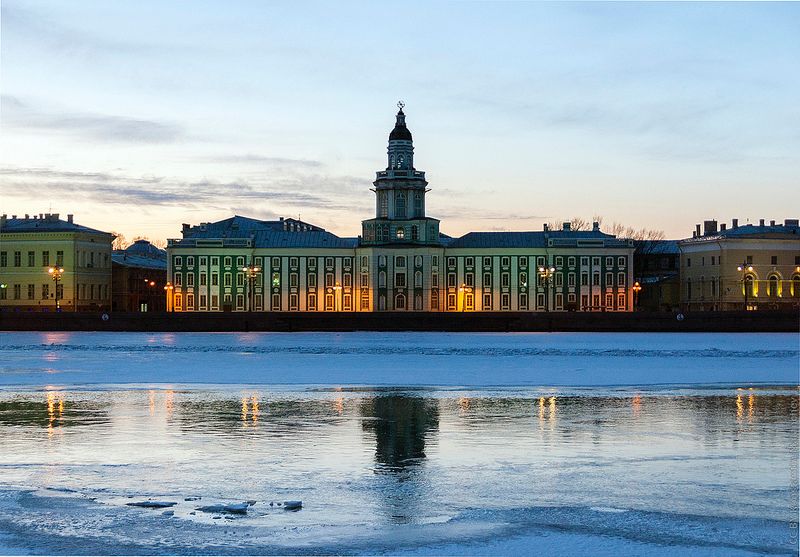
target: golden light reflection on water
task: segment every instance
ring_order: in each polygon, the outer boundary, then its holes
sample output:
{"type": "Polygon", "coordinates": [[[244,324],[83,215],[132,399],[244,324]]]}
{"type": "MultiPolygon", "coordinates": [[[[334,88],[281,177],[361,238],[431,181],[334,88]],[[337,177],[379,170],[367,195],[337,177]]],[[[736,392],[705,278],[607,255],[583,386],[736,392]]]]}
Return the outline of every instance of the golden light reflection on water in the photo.
{"type": "Polygon", "coordinates": [[[551,396],[550,398],[540,397],[538,403],[538,413],[540,429],[544,429],[545,422],[549,425],[551,430],[552,430],[556,422],[556,396],[551,396]]]}
{"type": "Polygon", "coordinates": [[[155,391],[151,389],[148,393],[149,401],[149,412],[150,416],[154,416],[155,414],[156,408],[155,391]]]}
{"type": "Polygon", "coordinates": [[[241,399],[241,419],[243,427],[253,426],[257,425],[260,416],[259,397],[256,393],[252,395],[243,395],[241,399]]]}
{"type": "Polygon", "coordinates": [[[461,396],[458,400],[459,410],[459,415],[462,416],[466,415],[469,412],[471,403],[470,398],[461,396]]]}
{"type": "Polygon", "coordinates": [[[165,407],[166,413],[168,418],[171,417],[174,411],[175,403],[175,393],[173,390],[169,390],[166,392],[165,403],[165,407]]]}
{"type": "Polygon", "coordinates": [[[736,402],[736,415],[737,421],[741,422],[743,417],[744,412],[744,408],[741,393],[737,393],[736,402]]]}
{"type": "Polygon", "coordinates": [[[632,400],[632,412],[634,417],[637,418],[639,417],[641,410],[641,397],[638,393],[632,400]]]}
{"type": "Polygon", "coordinates": [[[47,391],[47,398],[48,426],[48,438],[52,438],[53,434],[57,431],[61,434],[61,427],[63,424],[64,402],[64,394],[56,391],[47,391]]]}
{"type": "Polygon", "coordinates": [[[339,397],[334,400],[334,408],[338,415],[342,416],[344,409],[344,399],[343,397],[339,397]]]}

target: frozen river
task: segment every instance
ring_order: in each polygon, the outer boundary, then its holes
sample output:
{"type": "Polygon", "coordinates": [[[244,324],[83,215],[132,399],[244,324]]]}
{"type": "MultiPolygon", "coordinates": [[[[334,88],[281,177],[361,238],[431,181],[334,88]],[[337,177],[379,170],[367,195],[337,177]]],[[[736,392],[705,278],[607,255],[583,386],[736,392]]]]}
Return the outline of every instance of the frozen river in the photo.
{"type": "Polygon", "coordinates": [[[0,333],[0,553],[85,554],[309,553],[406,554],[568,553],[667,555],[797,554],[798,482],[798,338],[794,335],[468,334],[162,334],[0,333]],[[253,501],[245,516],[199,512],[198,506],[253,501]],[[148,499],[175,503],[172,516],[126,504],[148,499]],[[277,502],[303,500],[303,510],[288,513],[277,502]]]}

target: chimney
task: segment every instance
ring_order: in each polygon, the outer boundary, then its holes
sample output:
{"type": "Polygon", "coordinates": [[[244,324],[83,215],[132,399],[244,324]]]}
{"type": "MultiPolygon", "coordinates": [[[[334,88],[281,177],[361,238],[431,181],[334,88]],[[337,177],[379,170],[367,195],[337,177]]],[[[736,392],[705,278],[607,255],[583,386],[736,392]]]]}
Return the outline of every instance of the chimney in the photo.
{"type": "Polygon", "coordinates": [[[717,220],[706,220],[703,224],[704,235],[716,234],[717,230],[717,220]]]}
{"type": "Polygon", "coordinates": [[[570,231],[571,229],[571,223],[569,222],[564,222],[562,226],[563,231],[570,231]]]}
{"type": "Polygon", "coordinates": [[[5,214],[0,215],[0,228],[2,228],[6,225],[7,219],[7,214],[3,213],[5,214]]]}
{"type": "Polygon", "coordinates": [[[72,224],[73,222],[73,214],[69,214],[68,213],[67,218],[68,223],[72,224]]]}
{"type": "Polygon", "coordinates": [[[695,235],[694,237],[698,237],[701,236],[701,226],[700,224],[696,224],[695,235]]]}
{"type": "Polygon", "coordinates": [[[191,228],[189,224],[185,223],[182,223],[182,235],[184,235],[184,236],[189,232],[190,228],[191,228]]]}
{"type": "Polygon", "coordinates": [[[543,226],[543,230],[544,232],[548,232],[549,230],[548,224],[546,223],[544,223],[543,226]]]}
{"type": "Polygon", "coordinates": [[[763,219],[759,219],[759,226],[762,226],[762,228],[765,224],[765,219],[761,218],[763,219]]]}
{"type": "Polygon", "coordinates": [[[698,232],[694,231],[692,233],[692,238],[696,238],[697,237],[697,233],[698,232]]]}
{"type": "Polygon", "coordinates": [[[738,220],[739,219],[736,218],[732,219],[732,228],[738,228],[738,220]]]}
{"type": "Polygon", "coordinates": [[[725,223],[720,223],[720,231],[726,231],[727,227],[727,224],[725,223]]]}
{"type": "Polygon", "coordinates": [[[775,226],[776,222],[775,220],[770,220],[770,226],[775,226]]]}
{"type": "Polygon", "coordinates": [[[40,213],[39,215],[39,219],[42,220],[44,217],[44,213],[40,213]]]}
{"type": "Polygon", "coordinates": [[[592,224],[592,230],[595,231],[599,231],[600,229],[600,225],[599,221],[594,221],[592,224]]]}
{"type": "Polygon", "coordinates": [[[800,226],[800,220],[796,219],[785,219],[784,224],[785,226],[790,227],[795,227],[800,226]]]}
{"type": "Polygon", "coordinates": [[[25,214],[25,218],[26,220],[30,218],[29,214],[25,214]]]}

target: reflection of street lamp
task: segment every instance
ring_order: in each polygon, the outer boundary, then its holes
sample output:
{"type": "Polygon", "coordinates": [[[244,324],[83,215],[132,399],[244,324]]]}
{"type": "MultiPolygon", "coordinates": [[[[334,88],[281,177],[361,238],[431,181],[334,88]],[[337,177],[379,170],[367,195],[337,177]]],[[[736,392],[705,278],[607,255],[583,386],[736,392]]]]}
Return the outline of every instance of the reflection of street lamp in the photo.
{"type": "Polygon", "coordinates": [[[462,283],[458,290],[462,295],[462,312],[464,312],[466,308],[466,293],[472,293],[473,289],[471,286],[468,286],[464,283],[462,283]]]}
{"type": "Polygon", "coordinates": [[[165,286],[163,287],[166,294],[167,299],[166,308],[167,312],[173,311],[173,293],[174,287],[171,282],[167,282],[165,286]]]}
{"type": "Polygon", "coordinates": [[[253,308],[252,298],[254,289],[253,284],[258,275],[261,271],[261,268],[257,266],[252,266],[250,267],[246,266],[241,268],[241,271],[245,273],[248,285],[248,295],[247,293],[248,306],[247,310],[252,312],[253,308]]]}
{"type": "Polygon", "coordinates": [[[632,289],[634,293],[634,309],[635,311],[637,304],[638,306],[638,297],[639,293],[642,289],[642,287],[638,281],[636,281],[633,286],[632,289]]]}
{"type": "Polygon", "coordinates": [[[742,277],[741,281],[743,286],[744,294],[744,306],[745,312],[748,308],[748,294],[747,275],[753,271],[753,266],[746,261],[737,266],[737,270],[742,273],[742,277]]]}
{"type": "Polygon", "coordinates": [[[555,267],[548,267],[540,266],[538,269],[539,276],[541,280],[545,287],[545,310],[549,312],[549,287],[552,282],[554,274],[556,271],[555,267]]]}
{"type": "Polygon", "coordinates": [[[61,279],[64,272],[64,267],[49,267],[48,272],[51,276],[55,284],[55,299],[56,311],[60,311],[59,294],[59,283],[61,279]]]}

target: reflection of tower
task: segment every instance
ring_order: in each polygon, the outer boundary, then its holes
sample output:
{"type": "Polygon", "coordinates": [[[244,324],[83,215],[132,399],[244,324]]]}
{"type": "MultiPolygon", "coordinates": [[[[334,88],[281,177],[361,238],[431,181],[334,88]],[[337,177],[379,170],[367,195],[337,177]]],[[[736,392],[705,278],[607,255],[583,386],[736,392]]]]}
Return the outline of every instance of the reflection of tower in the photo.
{"type": "Polygon", "coordinates": [[[380,497],[386,513],[393,522],[406,523],[421,515],[424,511],[424,498],[427,492],[424,464],[426,444],[431,442],[430,435],[439,429],[439,412],[436,400],[404,396],[381,396],[366,400],[361,404],[362,426],[365,432],[374,433],[375,438],[376,484],[374,491],[380,497]]]}
{"type": "Polygon", "coordinates": [[[364,417],[376,418],[364,422],[363,429],[374,432],[376,445],[375,457],[377,464],[393,469],[398,470],[417,464],[425,457],[425,447],[427,434],[438,429],[439,411],[435,400],[403,396],[385,396],[367,400],[362,406],[361,412],[364,417]]]}

